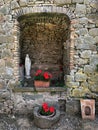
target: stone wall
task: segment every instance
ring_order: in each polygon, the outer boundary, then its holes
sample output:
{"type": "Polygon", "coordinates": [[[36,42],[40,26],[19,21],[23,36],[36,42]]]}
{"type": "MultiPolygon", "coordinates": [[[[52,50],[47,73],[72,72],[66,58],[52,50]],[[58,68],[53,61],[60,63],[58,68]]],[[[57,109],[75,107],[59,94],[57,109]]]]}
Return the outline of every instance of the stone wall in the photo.
{"type": "MultiPolygon", "coordinates": [[[[70,71],[69,75],[65,75],[66,79],[66,83],[68,87],[67,89],[67,93],[69,97],[81,97],[87,95],[85,94],[95,97],[97,97],[98,89],[98,72],[96,72],[96,66],[98,63],[98,4],[97,0],[43,0],[10,0],[1,0],[0,3],[0,91],[2,94],[0,95],[1,105],[2,107],[2,102],[8,101],[12,101],[12,103],[11,107],[13,108],[13,95],[11,89],[17,85],[19,77],[19,27],[19,23],[17,23],[17,18],[22,15],[24,14],[38,12],[52,12],[65,13],[69,18],[71,22],[70,32],[70,38],[66,42],[68,46],[68,50],[70,46],[69,58],[70,57],[69,65],[70,71]]],[[[18,96],[17,101],[19,98],[18,96]]]]}

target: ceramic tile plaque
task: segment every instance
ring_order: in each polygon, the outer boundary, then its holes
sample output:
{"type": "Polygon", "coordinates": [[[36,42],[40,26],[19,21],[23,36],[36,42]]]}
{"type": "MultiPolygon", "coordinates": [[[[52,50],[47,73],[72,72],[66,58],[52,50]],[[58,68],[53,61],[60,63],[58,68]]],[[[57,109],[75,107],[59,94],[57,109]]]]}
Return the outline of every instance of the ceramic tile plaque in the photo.
{"type": "Polygon", "coordinates": [[[95,118],[95,100],[93,99],[82,99],[80,100],[81,106],[81,111],[82,119],[90,119],[94,120],[95,118]]]}

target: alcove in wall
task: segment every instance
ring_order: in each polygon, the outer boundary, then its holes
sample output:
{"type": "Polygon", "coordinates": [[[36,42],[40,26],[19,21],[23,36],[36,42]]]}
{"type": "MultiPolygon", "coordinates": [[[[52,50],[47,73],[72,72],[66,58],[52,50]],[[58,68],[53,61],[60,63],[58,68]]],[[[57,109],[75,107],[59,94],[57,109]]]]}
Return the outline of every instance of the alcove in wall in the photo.
{"type": "MultiPolygon", "coordinates": [[[[20,29],[20,39],[19,43],[20,47],[20,66],[22,65],[24,66],[26,54],[29,54],[31,61],[32,66],[31,67],[31,78],[29,83],[25,77],[24,80],[25,78],[24,82],[28,82],[27,85],[27,86],[31,86],[36,70],[41,69],[44,71],[48,71],[48,72],[52,73],[51,87],[62,86],[64,86],[66,83],[65,78],[64,78],[67,73],[68,75],[69,69],[69,60],[70,62],[69,55],[69,46],[66,41],[69,39],[70,35],[70,31],[69,29],[70,25],[70,21],[67,15],[63,14],[55,13],[32,13],[34,14],[29,14],[23,15],[18,18],[20,29]]],[[[24,76],[25,74],[25,68],[24,70],[24,76]]]]}

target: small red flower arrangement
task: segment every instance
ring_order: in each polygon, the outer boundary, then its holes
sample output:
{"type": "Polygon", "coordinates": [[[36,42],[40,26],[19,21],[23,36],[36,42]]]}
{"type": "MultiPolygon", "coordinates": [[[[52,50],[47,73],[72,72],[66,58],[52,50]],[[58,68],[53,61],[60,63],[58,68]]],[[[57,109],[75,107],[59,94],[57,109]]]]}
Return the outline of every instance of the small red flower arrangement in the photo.
{"type": "Polygon", "coordinates": [[[48,104],[47,103],[43,103],[39,111],[41,115],[47,116],[53,114],[55,112],[55,108],[52,106],[48,106],[48,104]]]}
{"type": "Polygon", "coordinates": [[[34,80],[47,81],[49,81],[52,77],[52,75],[48,72],[44,72],[41,70],[37,70],[37,72],[35,74],[34,80]]]}

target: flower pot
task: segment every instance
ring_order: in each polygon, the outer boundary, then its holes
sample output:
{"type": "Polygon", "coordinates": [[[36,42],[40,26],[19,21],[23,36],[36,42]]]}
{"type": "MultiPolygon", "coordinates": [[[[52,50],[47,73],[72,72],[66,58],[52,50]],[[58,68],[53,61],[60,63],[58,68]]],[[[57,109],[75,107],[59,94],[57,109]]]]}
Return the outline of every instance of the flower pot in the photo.
{"type": "Polygon", "coordinates": [[[50,86],[50,82],[48,81],[39,81],[35,80],[34,82],[34,86],[37,87],[49,87],[50,86]]]}
{"type": "Polygon", "coordinates": [[[60,111],[58,110],[55,111],[55,115],[53,112],[53,114],[48,116],[44,116],[40,114],[39,113],[39,107],[35,107],[33,113],[34,111],[34,124],[38,127],[44,129],[50,128],[50,127],[58,121],[59,121],[60,117],[60,111]]]}
{"type": "Polygon", "coordinates": [[[34,86],[37,87],[42,87],[42,81],[36,80],[34,82],[34,86]]]}

